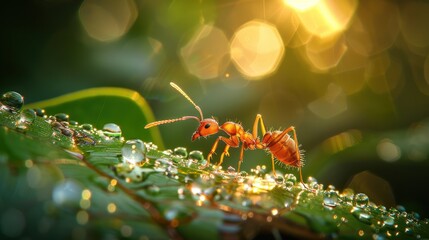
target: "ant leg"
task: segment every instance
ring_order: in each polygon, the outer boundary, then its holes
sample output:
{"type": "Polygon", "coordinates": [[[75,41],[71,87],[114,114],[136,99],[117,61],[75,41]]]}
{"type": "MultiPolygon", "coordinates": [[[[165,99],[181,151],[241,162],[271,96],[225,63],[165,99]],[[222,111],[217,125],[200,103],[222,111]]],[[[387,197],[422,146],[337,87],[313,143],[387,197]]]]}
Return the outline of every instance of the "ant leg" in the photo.
{"type": "MultiPolygon", "coordinates": [[[[203,168],[209,166],[210,162],[210,161],[212,158],[212,156],[215,152],[217,148],[219,141],[222,140],[227,146],[231,146],[233,147],[237,147],[239,143],[238,138],[235,136],[231,136],[231,138],[226,138],[222,136],[219,136],[214,143],[207,157],[207,162],[203,168]]],[[[229,154],[228,151],[229,147],[227,148],[225,154],[229,154]]],[[[222,160],[223,162],[223,158],[221,155],[222,160]]],[[[222,154],[223,156],[224,154],[224,153],[222,154]]],[[[223,151],[225,152],[225,150],[223,151]]]]}
{"type": "Polygon", "coordinates": [[[271,154],[272,165],[272,169],[274,177],[277,177],[275,167],[274,156],[275,155],[271,154]]]}
{"type": "Polygon", "coordinates": [[[262,135],[265,135],[266,131],[266,129],[263,121],[262,116],[261,114],[257,114],[257,115],[254,122],[252,136],[253,134],[253,138],[256,139],[258,135],[258,122],[260,123],[261,127],[261,128],[262,135]]]}
{"type": "Polygon", "coordinates": [[[217,165],[218,166],[220,166],[223,162],[224,156],[226,156],[224,155],[229,156],[229,152],[228,151],[230,147],[229,145],[226,145],[225,148],[220,157],[220,159],[217,165]]]}
{"type": "Polygon", "coordinates": [[[207,163],[202,167],[204,168],[208,166],[209,166],[210,162],[212,158],[212,156],[215,152],[217,148],[218,144],[219,141],[221,137],[218,137],[215,141],[207,157],[207,163]]]}
{"type": "Polygon", "coordinates": [[[237,173],[241,172],[240,171],[241,163],[242,163],[244,156],[243,158],[244,154],[244,143],[241,147],[239,160],[238,164],[237,173]]]}

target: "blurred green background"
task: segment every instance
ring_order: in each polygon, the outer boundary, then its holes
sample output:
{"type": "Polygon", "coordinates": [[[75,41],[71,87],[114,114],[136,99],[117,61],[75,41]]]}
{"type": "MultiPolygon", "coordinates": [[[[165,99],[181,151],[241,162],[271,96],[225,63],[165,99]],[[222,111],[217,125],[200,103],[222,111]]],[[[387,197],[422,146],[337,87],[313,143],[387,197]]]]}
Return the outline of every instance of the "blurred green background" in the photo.
{"type": "MultiPolygon", "coordinates": [[[[113,86],[127,88],[139,92],[150,104],[157,120],[198,114],[190,103],[168,85],[171,80],[183,88],[203,110],[205,117],[215,116],[221,122],[229,120],[240,122],[246,129],[250,129],[257,113],[262,114],[267,128],[282,129],[292,125],[296,127],[299,141],[305,151],[306,165],[303,170],[305,176],[313,176],[326,185],[333,184],[341,190],[351,182],[355,189],[369,192],[370,197],[381,195],[379,203],[390,205],[401,204],[408,210],[428,217],[429,194],[427,190],[427,178],[429,171],[429,27],[429,3],[425,1],[356,1],[297,1],[289,0],[203,1],[87,0],[83,1],[61,0],[19,0],[2,3],[0,48],[1,58],[1,88],[2,92],[13,90],[25,96],[26,103],[48,99],[78,90],[103,86],[113,86]],[[370,178],[361,171],[367,171],[387,181],[388,185],[376,185],[384,182],[378,178],[370,178]]],[[[159,127],[166,149],[180,146],[202,150],[207,153],[215,138],[191,142],[190,138],[197,125],[194,121],[188,121],[159,127]]],[[[247,171],[259,164],[270,165],[270,157],[262,151],[246,151],[243,167],[247,171]]],[[[230,158],[225,160],[224,167],[236,166],[239,151],[232,149],[230,158]]]]}

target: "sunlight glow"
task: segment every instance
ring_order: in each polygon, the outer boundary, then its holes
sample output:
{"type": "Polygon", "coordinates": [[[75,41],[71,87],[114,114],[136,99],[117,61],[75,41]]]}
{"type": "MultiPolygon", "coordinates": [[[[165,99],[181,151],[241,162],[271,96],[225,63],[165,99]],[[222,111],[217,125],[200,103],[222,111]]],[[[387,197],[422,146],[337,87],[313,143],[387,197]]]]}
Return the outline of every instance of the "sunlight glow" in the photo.
{"type": "Polygon", "coordinates": [[[311,8],[320,3],[320,0],[284,0],[284,3],[289,6],[297,10],[302,11],[309,10],[307,9],[311,8]]]}
{"type": "Polygon", "coordinates": [[[344,31],[347,27],[354,14],[358,4],[357,0],[353,0],[335,1],[331,0],[307,1],[298,1],[286,0],[285,3],[294,9],[304,27],[311,33],[319,37],[324,37],[344,31]]]}
{"type": "Polygon", "coordinates": [[[259,79],[275,72],[284,54],[285,50],[283,42],[280,35],[275,26],[269,24],[265,22],[257,20],[253,20],[241,26],[235,33],[231,41],[231,58],[239,71],[250,79],[259,79]]]}

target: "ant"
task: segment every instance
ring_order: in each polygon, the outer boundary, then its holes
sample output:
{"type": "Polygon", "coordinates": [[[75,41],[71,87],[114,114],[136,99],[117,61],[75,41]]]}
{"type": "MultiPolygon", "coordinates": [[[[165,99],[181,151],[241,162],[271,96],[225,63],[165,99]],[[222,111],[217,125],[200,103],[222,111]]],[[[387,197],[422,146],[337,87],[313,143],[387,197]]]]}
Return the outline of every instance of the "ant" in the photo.
{"type": "Polygon", "coordinates": [[[240,144],[240,140],[242,142],[237,172],[239,172],[241,164],[243,160],[244,150],[248,149],[253,150],[257,149],[266,150],[271,153],[272,166],[274,176],[276,176],[274,161],[275,157],[281,162],[287,165],[299,168],[300,182],[304,184],[301,169],[303,165],[296,135],[295,128],[292,126],[282,131],[267,132],[261,115],[257,114],[256,118],[253,125],[253,129],[252,133],[245,131],[242,125],[238,123],[230,121],[226,122],[219,126],[218,122],[212,118],[208,118],[204,119],[201,108],[193,102],[193,101],[179,86],[170,81],[170,85],[186,98],[196,109],[200,113],[200,118],[193,116],[184,116],[179,118],[164,120],[153,122],[146,125],[145,129],[164,124],[191,119],[194,119],[199,122],[199,126],[192,136],[192,141],[204,137],[218,133],[220,129],[225,132],[229,137],[219,136],[214,143],[207,157],[206,168],[210,163],[210,161],[218,146],[219,141],[223,141],[226,145],[221,155],[217,166],[221,165],[225,156],[229,156],[229,147],[237,148],[240,144]],[[262,141],[258,136],[258,124],[260,125],[262,134],[262,141]],[[292,131],[293,139],[287,134],[292,131]]]}

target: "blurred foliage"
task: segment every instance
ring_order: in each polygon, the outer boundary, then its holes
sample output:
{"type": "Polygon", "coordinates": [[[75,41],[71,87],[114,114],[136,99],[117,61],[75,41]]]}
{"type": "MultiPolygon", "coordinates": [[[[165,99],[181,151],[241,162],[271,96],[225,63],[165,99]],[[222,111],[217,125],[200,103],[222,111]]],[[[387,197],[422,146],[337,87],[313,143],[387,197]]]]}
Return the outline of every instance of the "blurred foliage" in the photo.
{"type": "MultiPolygon", "coordinates": [[[[0,51],[0,88],[3,92],[14,90],[23,94],[28,102],[34,102],[89,88],[112,86],[131,89],[143,95],[152,107],[156,119],[168,119],[197,114],[189,103],[167,85],[171,81],[176,82],[200,105],[206,116],[215,115],[220,122],[231,120],[242,123],[245,129],[249,129],[257,113],[262,114],[268,128],[279,129],[292,125],[296,127],[299,141],[306,153],[304,173],[341,188],[348,186],[356,174],[367,171],[386,180],[397,202],[424,215],[429,213],[429,193],[418,189],[426,189],[425,175],[428,171],[427,139],[426,128],[429,111],[429,28],[427,28],[429,3],[421,0],[401,1],[397,0],[323,1],[306,1],[316,5],[302,6],[299,1],[211,1],[167,0],[155,1],[133,0],[118,1],[18,0],[2,3],[0,51]],[[261,24],[257,26],[263,32],[270,28],[276,40],[260,38],[251,31],[248,43],[237,37],[244,27],[255,20],[261,24]],[[278,54],[283,51],[279,61],[272,61],[271,51],[278,54]],[[269,68],[260,76],[248,75],[249,68],[256,73],[269,68]],[[336,24],[330,26],[322,16],[330,17],[336,24]],[[269,49],[281,41],[285,48],[269,49]],[[234,44],[235,50],[231,50],[231,41],[240,43],[234,44]],[[321,9],[328,9],[325,15],[321,9]],[[313,21],[321,23],[312,26],[313,21]]],[[[125,103],[109,104],[101,95],[97,101],[81,102],[88,108],[69,108],[66,104],[46,108],[54,113],[66,112],[81,122],[90,122],[100,129],[105,123],[115,122],[123,128],[124,137],[146,138],[148,133],[142,130],[144,119],[141,113],[128,117],[135,104],[125,103]],[[78,112],[87,109],[91,114],[78,112]]],[[[166,148],[182,146],[207,152],[214,140],[191,142],[190,138],[196,123],[183,122],[159,128],[166,148]]],[[[242,168],[248,171],[257,164],[268,165],[270,160],[264,152],[247,151],[242,168]]],[[[224,168],[237,165],[238,151],[231,151],[231,157],[224,161],[224,168]]]]}
{"type": "MultiPolygon", "coordinates": [[[[336,238],[373,238],[380,239],[393,238],[404,239],[425,238],[429,236],[429,219],[422,219],[418,213],[405,211],[404,207],[390,208],[374,203],[363,193],[355,193],[351,188],[340,192],[331,185],[327,186],[311,177],[302,185],[293,174],[268,173],[265,166],[258,166],[250,172],[237,172],[229,167],[226,171],[213,165],[203,168],[206,162],[201,151],[189,151],[181,146],[171,150],[161,150],[153,143],[124,139],[119,127],[105,126],[101,129],[91,128],[90,123],[78,124],[73,115],[61,114],[51,115],[39,109],[21,109],[23,99],[16,93],[2,95],[0,109],[0,191],[1,229],[0,236],[10,238],[20,237],[82,239],[105,238],[186,239],[201,238],[208,239],[231,238],[253,239],[258,237],[313,239],[336,238]]],[[[99,98],[88,98],[88,94],[78,93],[61,98],[71,99],[66,104],[58,99],[50,100],[46,106],[54,110],[63,105],[73,109],[74,104],[80,106],[83,100],[89,107],[93,101],[99,102],[99,98]]],[[[104,89],[94,89],[96,96],[105,96],[106,101],[128,103],[112,93],[108,98],[104,89]]],[[[134,91],[121,94],[123,98],[136,99],[134,91]]],[[[99,120],[98,114],[88,114],[95,120],[99,120]]],[[[137,112],[130,115],[139,115],[140,109],[134,108],[137,112]]],[[[123,90],[107,89],[111,92],[123,90]]],[[[146,109],[145,114],[150,114],[150,110],[146,109]]]]}

